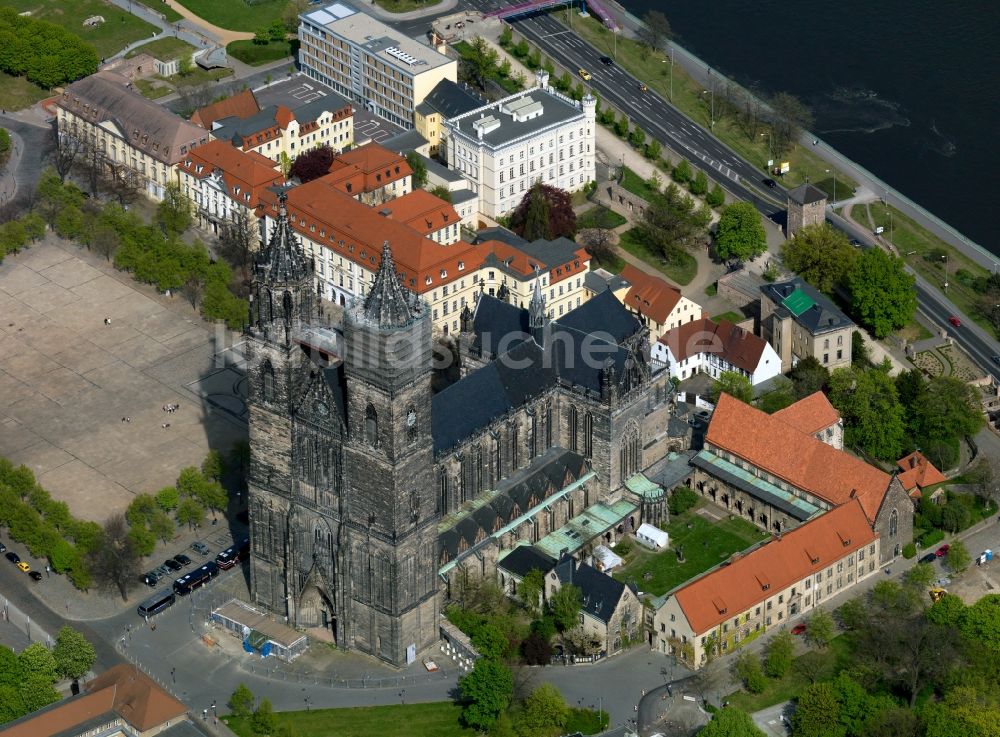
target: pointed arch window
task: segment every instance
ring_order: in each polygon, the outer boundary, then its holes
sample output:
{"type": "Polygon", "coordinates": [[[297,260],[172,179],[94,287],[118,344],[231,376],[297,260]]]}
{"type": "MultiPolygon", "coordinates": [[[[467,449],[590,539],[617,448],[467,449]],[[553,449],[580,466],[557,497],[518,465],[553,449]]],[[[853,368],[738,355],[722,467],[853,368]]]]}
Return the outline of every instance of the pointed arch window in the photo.
{"type": "Polygon", "coordinates": [[[285,291],[282,298],[282,307],[283,317],[286,327],[291,325],[293,309],[293,299],[291,294],[289,291],[285,291]]]}
{"type": "Polygon", "coordinates": [[[892,509],[889,520],[889,537],[891,538],[896,536],[898,532],[898,514],[896,509],[892,509]]]}
{"type": "Polygon", "coordinates": [[[591,413],[587,412],[584,419],[584,456],[591,459],[593,451],[593,417],[591,413]]]}
{"type": "Polygon", "coordinates": [[[265,361],[261,368],[262,380],[262,400],[269,403],[274,401],[275,387],[275,379],[273,366],[269,361],[265,361]]]}
{"type": "Polygon", "coordinates": [[[578,452],[577,420],[578,420],[576,407],[571,405],[569,412],[569,442],[570,450],[574,452],[578,452]]]}
{"type": "Polygon", "coordinates": [[[378,418],[377,413],[373,405],[369,404],[366,409],[365,416],[365,438],[367,443],[374,448],[378,448],[378,418]]]}

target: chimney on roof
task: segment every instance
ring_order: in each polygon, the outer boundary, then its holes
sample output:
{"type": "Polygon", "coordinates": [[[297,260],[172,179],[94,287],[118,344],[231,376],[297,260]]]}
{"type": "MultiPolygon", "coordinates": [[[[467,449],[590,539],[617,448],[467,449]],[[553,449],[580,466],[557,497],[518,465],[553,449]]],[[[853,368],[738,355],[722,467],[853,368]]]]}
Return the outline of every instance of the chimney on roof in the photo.
{"type": "Polygon", "coordinates": [[[850,494],[850,498],[852,499],[856,498],[857,494],[857,490],[856,488],[852,488],[850,494]]]}

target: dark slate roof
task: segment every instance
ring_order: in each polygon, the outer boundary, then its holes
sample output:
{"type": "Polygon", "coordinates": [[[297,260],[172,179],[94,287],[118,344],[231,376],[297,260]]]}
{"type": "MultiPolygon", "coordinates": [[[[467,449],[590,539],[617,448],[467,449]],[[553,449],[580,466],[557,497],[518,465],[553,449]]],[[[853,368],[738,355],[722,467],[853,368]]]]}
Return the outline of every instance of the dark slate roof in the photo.
{"type": "Polygon", "coordinates": [[[383,244],[381,261],[373,283],[364,300],[362,311],[369,323],[382,329],[400,328],[409,324],[414,318],[408,294],[400,284],[388,242],[383,244]]]}
{"type": "Polygon", "coordinates": [[[587,473],[589,469],[584,459],[577,454],[559,447],[553,447],[534,459],[528,466],[500,482],[495,495],[486,503],[463,515],[448,529],[439,534],[440,560],[453,560],[465,551],[485,540],[497,530],[587,473]]]}
{"type": "Polygon", "coordinates": [[[476,109],[484,105],[484,100],[472,94],[463,87],[452,81],[443,78],[426,96],[422,104],[440,113],[446,118],[454,117],[476,109]]]}
{"type": "Polygon", "coordinates": [[[470,200],[478,199],[478,194],[469,189],[460,189],[451,192],[451,200],[453,205],[460,204],[470,200]]]}
{"type": "Polygon", "coordinates": [[[404,155],[426,145],[428,142],[416,129],[411,129],[397,134],[388,138],[378,141],[380,145],[391,151],[395,151],[404,155]]]}
{"type": "Polygon", "coordinates": [[[297,282],[306,277],[312,271],[312,261],[306,257],[300,242],[288,222],[285,202],[287,198],[286,192],[283,188],[279,193],[279,214],[268,245],[258,252],[256,264],[267,282],[271,284],[297,282]]]}
{"type": "Polygon", "coordinates": [[[584,286],[595,295],[608,290],[614,291],[630,286],[629,282],[619,275],[608,273],[607,278],[596,270],[590,270],[586,272],[584,279],[584,286]]]}
{"type": "Polygon", "coordinates": [[[544,574],[548,573],[555,565],[555,561],[552,557],[530,545],[520,545],[498,562],[497,567],[522,578],[534,569],[538,569],[544,574]]]}
{"type": "Polygon", "coordinates": [[[613,615],[616,607],[626,588],[624,584],[582,562],[576,560],[570,556],[565,556],[554,566],[556,574],[562,584],[571,584],[580,589],[582,601],[581,609],[594,616],[601,621],[607,623],[613,615]]]}
{"type": "Polygon", "coordinates": [[[603,333],[610,335],[615,341],[620,343],[640,330],[642,325],[636,316],[632,313],[608,290],[596,295],[558,320],[561,326],[592,334],[603,333]]]}
{"type": "Polygon", "coordinates": [[[811,184],[807,183],[788,191],[787,195],[789,200],[801,205],[810,204],[828,199],[826,193],[811,184]]]}
{"type": "Polygon", "coordinates": [[[528,245],[528,241],[519,236],[511,230],[500,226],[497,226],[480,230],[476,233],[475,244],[479,244],[491,240],[495,240],[503,242],[516,248],[520,249],[528,245]]]}
{"type": "Polygon", "coordinates": [[[464,178],[460,172],[448,168],[435,159],[418,153],[429,173],[432,173],[444,181],[453,182],[461,182],[464,178]]]}
{"type": "Polygon", "coordinates": [[[276,117],[278,106],[272,105],[262,109],[251,116],[243,119],[233,116],[220,119],[215,122],[215,127],[212,132],[213,136],[220,139],[232,139],[236,137],[240,137],[240,145],[242,145],[242,138],[250,136],[277,125],[276,117]]]}
{"type": "Polygon", "coordinates": [[[486,356],[495,357],[504,341],[503,348],[510,348],[513,344],[513,338],[507,337],[522,333],[525,339],[530,335],[529,316],[528,311],[505,302],[483,293],[477,303],[473,323],[474,338],[473,345],[477,351],[485,351],[486,356]]]}
{"type": "Polygon", "coordinates": [[[855,325],[832,301],[806,282],[800,276],[787,281],[761,285],[760,289],[776,306],[775,313],[783,318],[792,317],[813,335],[838,330],[855,325]],[[784,300],[797,291],[802,292],[812,300],[813,305],[796,315],[783,305],[784,300]]]}
{"type": "Polygon", "coordinates": [[[536,259],[548,265],[564,264],[577,258],[576,252],[579,250],[580,246],[567,238],[561,236],[554,240],[539,239],[529,243],[519,246],[519,249],[536,259]]]}

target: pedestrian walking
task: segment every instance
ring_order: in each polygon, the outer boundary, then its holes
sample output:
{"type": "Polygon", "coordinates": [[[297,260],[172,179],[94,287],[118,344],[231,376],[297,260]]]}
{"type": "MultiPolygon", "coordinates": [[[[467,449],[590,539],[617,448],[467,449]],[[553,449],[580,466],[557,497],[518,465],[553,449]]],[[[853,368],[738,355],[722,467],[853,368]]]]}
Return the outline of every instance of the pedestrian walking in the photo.
{"type": "Polygon", "coordinates": [[[124,424],[126,421],[126,417],[123,416],[121,419],[121,422],[124,424]]]}

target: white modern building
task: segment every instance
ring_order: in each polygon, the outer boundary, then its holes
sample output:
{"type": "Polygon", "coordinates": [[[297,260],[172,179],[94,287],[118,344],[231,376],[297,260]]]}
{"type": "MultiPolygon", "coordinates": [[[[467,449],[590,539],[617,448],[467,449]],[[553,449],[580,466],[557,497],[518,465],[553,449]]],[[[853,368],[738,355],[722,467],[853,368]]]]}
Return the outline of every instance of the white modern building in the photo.
{"type": "Polygon", "coordinates": [[[716,379],[724,371],[741,373],[749,378],[753,386],[778,376],[781,372],[781,359],[769,343],[763,339],[725,320],[717,323],[706,317],[685,323],[664,333],[651,347],[651,358],[667,365],[671,376],[682,381],[701,371],[716,379]]]}
{"type": "Polygon", "coordinates": [[[375,19],[339,2],[301,14],[298,34],[300,43],[299,60],[304,73],[385,119],[406,129],[414,127],[414,110],[442,79],[457,81],[457,60],[448,58],[429,46],[408,37],[375,19]]]}
{"type": "Polygon", "coordinates": [[[537,86],[444,121],[449,167],[458,171],[471,182],[479,197],[479,211],[492,219],[513,211],[533,183],[540,182],[571,192],[581,189],[595,178],[595,122],[596,100],[588,94],[582,101],[576,101],[549,88],[547,72],[536,73],[537,86]]]}

